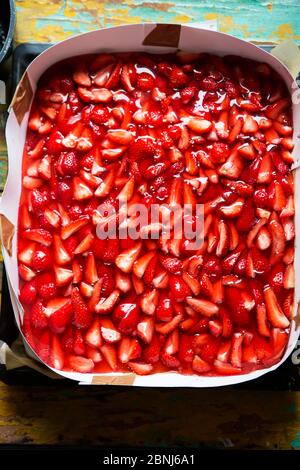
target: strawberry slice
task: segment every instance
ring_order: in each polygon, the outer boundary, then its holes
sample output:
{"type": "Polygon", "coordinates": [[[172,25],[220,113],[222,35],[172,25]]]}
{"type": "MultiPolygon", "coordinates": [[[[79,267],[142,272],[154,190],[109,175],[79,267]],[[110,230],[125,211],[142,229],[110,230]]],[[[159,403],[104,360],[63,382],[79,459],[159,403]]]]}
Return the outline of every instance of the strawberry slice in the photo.
{"type": "Polygon", "coordinates": [[[128,363],[130,361],[140,358],[142,350],[139,342],[137,339],[128,337],[123,337],[119,343],[118,354],[119,361],[124,364],[124,363],[128,363]]]}
{"type": "Polygon", "coordinates": [[[34,328],[42,330],[43,329],[47,328],[48,324],[48,321],[46,315],[45,317],[45,313],[43,305],[41,301],[38,301],[32,306],[30,318],[31,324],[34,328]]]}
{"type": "Polygon", "coordinates": [[[80,229],[86,225],[87,225],[90,220],[90,218],[88,215],[84,215],[73,221],[63,227],[61,231],[61,236],[62,240],[65,240],[75,233],[79,231],[80,229]]]}
{"type": "Polygon", "coordinates": [[[156,311],[156,318],[160,321],[165,321],[167,322],[171,320],[173,316],[173,309],[171,299],[165,294],[164,294],[160,296],[160,297],[156,311]]]}
{"type": "Polygon", "coordinates": [[[220,375],[237,375],[242,373],[242,369],[238,367],[232,365],[228,363],[222,362],[218,360],[216,360],[213,365],[216,372],[220,375]]]}
{"type": "Polygon", "coordinates": [[[74,313],[74,317],[73,322],[76,328],[81,329],[85,329],[89,327],[91,323],[92,319],[92,314],[88,308],[85,302],[80,294],[79,289],[76,287],[72,289],[71,300],[74,313]]]}
{"type": "Polygon", "coordinates": [[[159,298],[157,289],[152,289],[152,290],[143,294],[140,300],[140,306],[143,312],[149,315],[154,315],[158,302],[158,298],[159,298]]]}
{"type": "Polygon", "coordinates": [[[21,303],[29,304],[33,304],[36,299],[37,293],[37,288],[36,281],[31,279],[28,283],[27,281],[20,290],[19,299],[21,303]]]}
{"type": "Polygon", "coordinates": [[[147,375],[152,373],[153,369],[153,365],[151,364],[144,363],[140,362],[136,362],[131,361],[127,363],[129,364],[128,365],[133,371],[133,372],[139,375],[147,375]]]}
{"type": "Polygon", "coordinates": [[[168,355],[167,353],[162,353],[161,356],[161,361],[164,366],[170,369],[176,370],[176,369],[180,368],[181,364],[178,358],[172,355],[168,355]]]}
{"type": "Polygon", "coordinates": [[[150,252],[148,253],[147,253],[134,262],[133,271],[133,272],[138,278],[142,278],[143,277],[148,266],[150,262],[153,258],[155,256],[155,252],[150,252]]]}
{"type": "Polygon", "coordinates": [[[31,241],[39,243],[44,246],[48,247],[51,246],[52,242],[52,236],[50,232],[46,230],[42,229],[28,229],[22,232],[21,233],[21,237],[31,241]]]}
{"type": "Polygon", "coordinates": [[[187,284],[185,283],[181,277],[176,275],[172,275],[170,278],[170,287],[173,298],[178,302],[182,302],[187,297],[191,295],[191,291],[187,284]]]}
{"type": "Polygon", "coordinates": [[[97,318],[95,318],[85,334],[85,342],[90,346],[95,348],[99,348],[103,345],[103,341],[100,329],[100,320],[97,318]]]}
{"type": "Polygon", "coordinates": [[[53,368],[58,370],[62,370],[64,366],[64,354],[58,337],[52,334],[51,343],[50,363],[53,368]]]}
{"type": "Polygon", "coordinates": [[[101,353],[102,353],[104,358],[109,366],[113,371],[117,370],[118,364],[118,362],[116,350],[113,344],[109,344],[105,343],[100,349],[101,353]]]}
{"type": "Polygon", "coordinates": [[[136,327],[138,336],[147,344],[151,343],[154,331],[154,320],[150,317],[145,317],[141,320],[140,320],[136,327]]]}
{"type": "Polygon", "coordinates": [[[110,319],[106,318],[102,318],[101,320],[101,324],[100,329],[102,337],[107,343],[114,343],[120,341],[121,337],[121,335],[119,331],[118,331],[113,323],[110,319]]]}
{"type": "Polygon", "coordinates": [[[122,333],[127,334],[132,334],[135,330],[139,321],[140,313],[139,306],[135,303],[131,302],[125,303],[120,303],[117,307],[114,312],[114,317],[120,320],[118,328],[122,333]]]}
{"type": "Polygon", "coordinates": [[[271,233],[272,239],[271,259],[270,261],[272,265],[279,261],[283,256],[284,255],[285,243],[285,236],[284,231],[282,226],[278,221],[274,220],[272,220],[269,225],[269,229],[271,233]]]}
{"type": "Polygon", "coordinates": [[[202,374],[210,371],[211,369],[211,365],[203,360],[200,356],[196,355],[195,355],[192,361],[192,367],[193,371],[199,374],[202,374]]]}
{"type": "Polygon", "coordinates": [[[159,333],[163,335],[166,335],[172,332],[179,324],[182,320],[183,317],[181,313],[180,313],[175,316],[168,322],[162,322],[164,323],[157,324],[155,328],[157,333],[159,333]]]}
{"type": "Polygon", "coordinates": [[[89,373],[93,371],[95,366],[93,360],[88,358],[77,355],[77,356],[72,355],[68,357],[68,361],[71,368],[72,369],[76,372],[85,373],[89,373]]]}
{"type": "Polygon", "coordinates": [[[155,332],[152,336],[152,339],[150,343],[143,348],[143,358],[147,363],[154,364],[158,362],[160,358],[161,344],[157,334],[156,336],[155,332]]]}
{"type": "Polygon", "coordinates": [[[267,286],[264,290],[265,301],[267,309],[268,318],[271,324],[275,327],[284,329],[288,327],[290,323],[286,316],[284,314],[278,302],[276,295],[271,287],[267,286]]]}
{"type": "Polygon", "coordinates": [[[196,298],[191,297],[187,297],[186,300],[187,304],[194,310],[198,313],[202,313],[201,314],[209,317],[217,314],[219,310],[219,307],[213,303],[207,300],[196,298]]]}
{"type": "Polygon", "coordinates": [[[35,351],[41,360],[45,363],[49,363],[50,355],[50,340],[51,340],[49,331],[48,330],[44,330],[40,333],[37,331],[35,331],[35,336],[34,340],[35,346],[35,351]]]}
{"type": "Polygon", "coordinates": [[[54,258],[55,262],[59,265],[64,265],[70,262],[72,258],[67,250],[63,244],[61,239],[58,234],[53,236],[54,254],[54,258]]]}
{"type": "Polygon", "coordinates": [[[226,287],[226,298],[228,299],[228,303],[232,315],[232,319],[235,324],[242,327],[247,326],[250,322],[250,317],[249,313],[255,305],[255,303],[251,296],[246,292],[242,290],[235,287],[226,287]]]}
{"type": "Polygon", "coordinates": [[[97,305],[95,307],[95,312],[99,314],[105,314],[110,312],[114,307],[119,299],[120,293],[121,292],[116,289],[105,299],[101,298],[97,305]]]}
{"type": "Polygon", "coordinates": [[[65,330],[70,323],[73,315],[73,308],[71,300],[67,300],[64,304],[52,313],[49,317],[48,321],[49,327],[55,334],[59,334],[65,331],[65,330]]]}
{"type": "Polygon", "coordinates": [[[133,267],[134,263],[137,259],[141,250],[141,243],[137,243],[134,247],[123,252],[119,254],[116,258],[115,263],[118,268],[122,271],[126,273],[127,273],[131,272],[133,267]]]}

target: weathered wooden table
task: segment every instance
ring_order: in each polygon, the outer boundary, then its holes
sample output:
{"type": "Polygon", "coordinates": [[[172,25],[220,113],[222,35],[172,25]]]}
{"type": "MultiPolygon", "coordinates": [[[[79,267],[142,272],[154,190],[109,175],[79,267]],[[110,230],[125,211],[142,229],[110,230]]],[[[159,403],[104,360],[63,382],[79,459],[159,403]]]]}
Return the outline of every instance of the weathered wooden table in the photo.
{"type": "MultiPolygon", "coordinates": [[[[300,392],[237,389],[195,390],[188,389],[174,390],[113,388],[109,387],[98,388],[59,386],[40,386],[34,385],[10,386],[0,383],[0,444],[88,444],[113,446],[124,445],[139,446],[172,445],[261,449],[300,449],[300,392]]],[[[17,0],[17,24],[15,36],[16,43],[29,42],[54,42],[75,34],[106,26],[144,21],[171,22],[190,22],[217,19],[221,30],[255,42],[274,43],[290,38],[300,41],[299,4],[297,0],[290,0],[284,4],[279,0],[269,1],[255,0],[241,1],[237,0],[212,2],[195,0],[170,0],[166,1],[116,0],[111,2],[95,0],[17,0]]],[[[0,189],[3,188],[7,166],[4,136],[0,135],[0,189]]]]}

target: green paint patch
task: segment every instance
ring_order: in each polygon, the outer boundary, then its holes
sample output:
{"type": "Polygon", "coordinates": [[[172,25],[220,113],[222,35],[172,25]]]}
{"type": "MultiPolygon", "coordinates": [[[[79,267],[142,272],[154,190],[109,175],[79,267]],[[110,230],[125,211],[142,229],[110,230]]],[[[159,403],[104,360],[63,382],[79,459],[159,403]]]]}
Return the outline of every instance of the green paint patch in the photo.
{"type": "Polygon", "coordinates": [[[300,450],[300,432],[298,432],[294,440],[290,443],[292,448],[295,450],[300,450]]]}

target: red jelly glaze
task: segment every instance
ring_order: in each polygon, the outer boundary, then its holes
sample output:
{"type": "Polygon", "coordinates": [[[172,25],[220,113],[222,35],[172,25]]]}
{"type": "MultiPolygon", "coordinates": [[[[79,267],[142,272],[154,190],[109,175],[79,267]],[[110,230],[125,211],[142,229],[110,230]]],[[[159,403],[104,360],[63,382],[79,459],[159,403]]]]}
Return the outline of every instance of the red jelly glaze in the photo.
{"type": "Polygon", "coordinates": [[[40,80],[30,113],[23,160],[23,185],[19,211],[18,258],[20,277],[20,298],[25,310],[22,329],[30,345],[47,364],[58,369],[84,372],[132,371],[141,375],[174,369],[182,374],[219,375],[239,374],[266,367],[279,361],[286,346],[293,303],[294,283],[293,275],[294,225],[293,180],[291,172],[292,128],[291,104],[289,94],[281,78],[267,65],[233,56],[219,57],[207,54],[154,55],[142,53],[122,53],[74,58],[49,69],[40,80]],[[149,209],[152,203],[204,204],[206,233],[203,246],[198,250],[188,251],[188,240],[158,240],[98,240],[96,234],[98,204],[116,207],[117,196],[122,192],[130,202],[145,204],[149,209]]]}

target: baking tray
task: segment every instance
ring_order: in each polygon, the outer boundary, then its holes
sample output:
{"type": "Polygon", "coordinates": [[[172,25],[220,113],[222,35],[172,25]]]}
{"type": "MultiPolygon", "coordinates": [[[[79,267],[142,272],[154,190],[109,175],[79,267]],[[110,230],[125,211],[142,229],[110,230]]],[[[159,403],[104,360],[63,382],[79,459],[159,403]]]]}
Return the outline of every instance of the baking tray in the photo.
{"type": "MultiPolygon", "coordinates": [[[[300,369],[299,365],[293,364],[290,356],[285,363],[276,370],[258,379],[229,387],[233,389],[250,390],[275,390],[300,391],[300,369]]],[[[67,379],[55,380],[49,378],[27,367],[19,368],[11,371],[7,371],[4,365],[0,365],[0,379],[8,384],[17,385],[47,385],[64,386],[69,385],[73,387],[77,385],[72,381],[67,379]]],[[[14,51],[12,61],[11,84],[12,95],[27,66],[38,56],[38,55],[51,46],[51,44],[39,43],[25,43],[16,47],[14,51]]],[[[5,268],[3,264],[2,297],[0,319],[0,338],[10,345],[18,336],[18,330],[15,324],[13,311],[8,290],[5,268]]],[[[260,45],[264,50],[269,51],[273,48],[269,45],[260,45]]]]}

